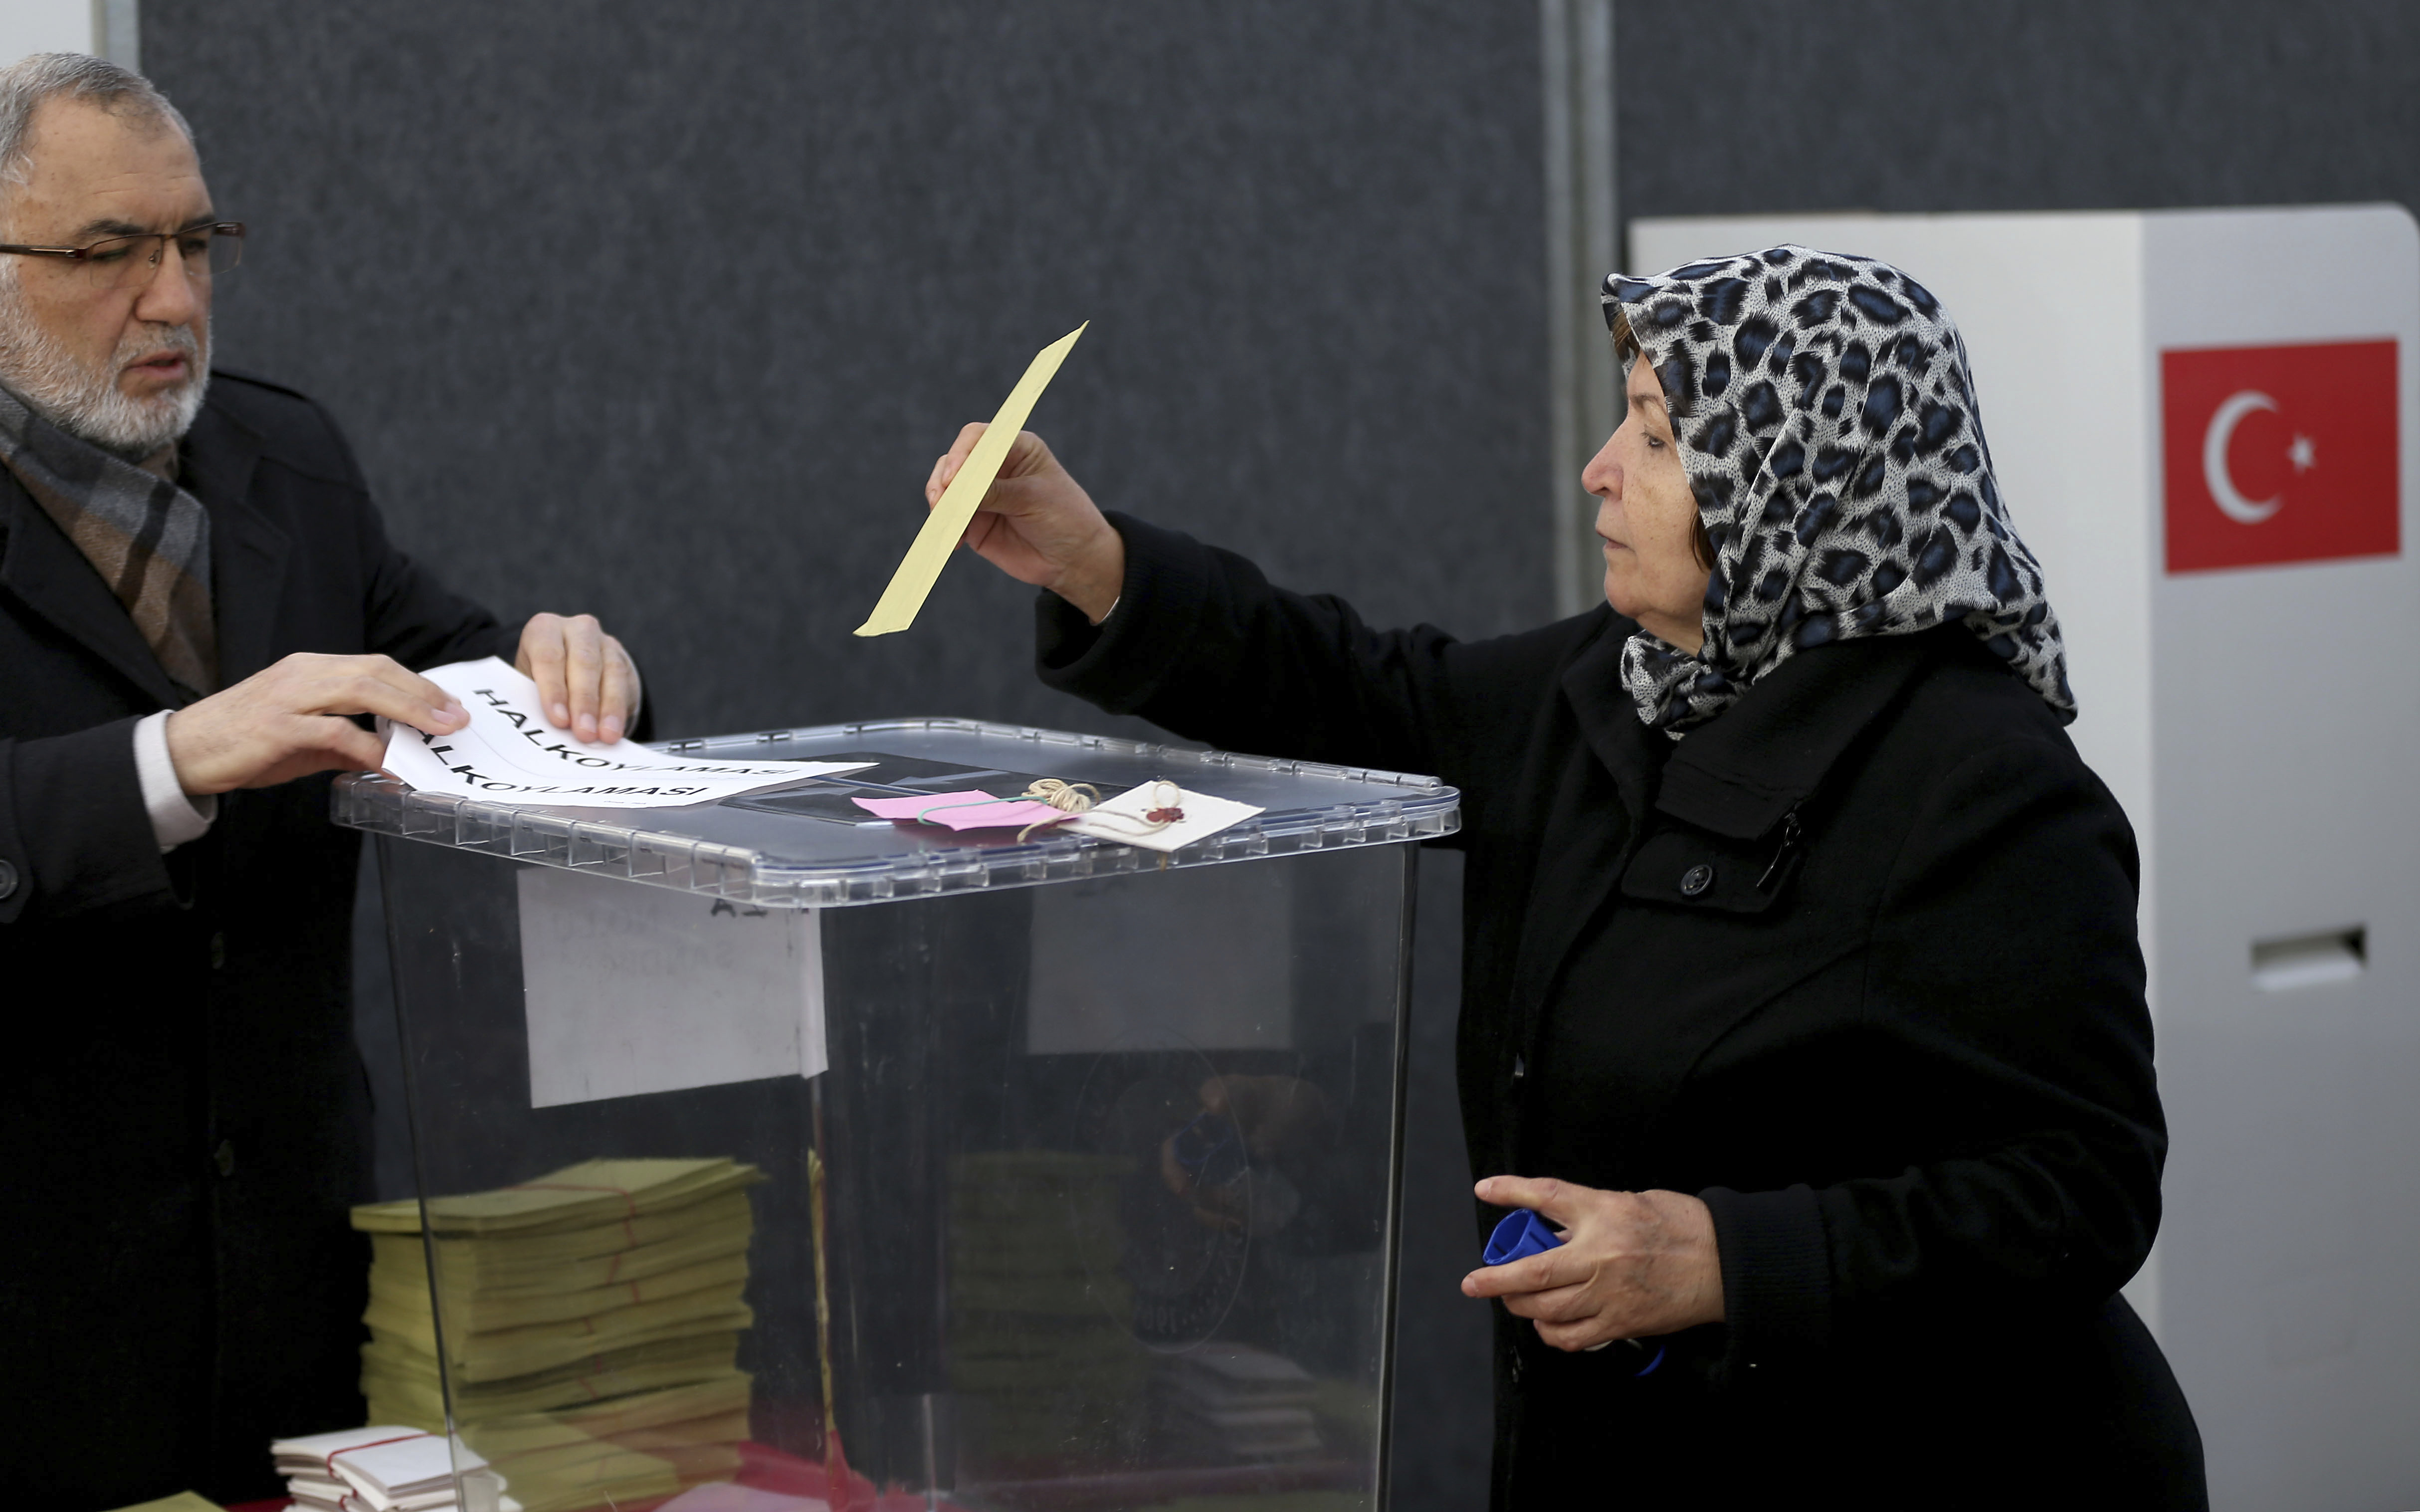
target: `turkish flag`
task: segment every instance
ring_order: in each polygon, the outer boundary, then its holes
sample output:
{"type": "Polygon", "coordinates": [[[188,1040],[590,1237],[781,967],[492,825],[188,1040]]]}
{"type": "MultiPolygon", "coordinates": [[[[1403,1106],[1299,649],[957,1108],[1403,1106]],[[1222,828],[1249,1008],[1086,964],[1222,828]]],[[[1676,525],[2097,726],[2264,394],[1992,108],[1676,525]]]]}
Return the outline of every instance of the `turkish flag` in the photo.
{"type": "Polygon", "coordinates": [[[2163,355],[2166,571],[2173,573],[2399,553],[2397,344],[2387,339],[2331,344],[2164,351],[2163,355]]]}

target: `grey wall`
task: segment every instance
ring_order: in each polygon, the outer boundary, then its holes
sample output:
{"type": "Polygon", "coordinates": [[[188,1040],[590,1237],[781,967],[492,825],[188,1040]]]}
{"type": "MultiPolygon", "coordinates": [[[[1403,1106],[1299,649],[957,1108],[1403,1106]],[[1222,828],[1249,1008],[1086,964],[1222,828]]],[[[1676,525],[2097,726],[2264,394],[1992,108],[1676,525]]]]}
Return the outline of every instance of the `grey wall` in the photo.
{"type": "Polygon", "coordinates": [[[923,479],[963,422],[988,418],[1034,349],[1088,318],[1094,322],[1032,423],[1101,500],[1242,548],[1287,579],[1352,594],[1380,617],[1425,617],[1478,633],[1530,620],[1545,591],[1544,551],[1531,531],[1543,449],[1534,23],[1520,6],[1226,4],[1191,10],[1094,3],[654,5],[633,0],[392,4],[157,0],[144,10],[146,64],[195,121],[218,203],[255,232],[219,316],[222,360],[303,387],[348,423],[398,537],[504,614],[576,605],[606,614],[646,661],[666,731],[680,733],[915,712],[1099,724],[1030,677],[1025,591],[970,560],[947,576],[913,632],[867,643],[850,638],[921,520],[923,479]]]}
{"type": "Polygon", "coordinates": [[[1685,7],[1630,3],[1619,6],[1618,84],[1621,208],[1624,217],[1816,209],[1920,211],[2144,208],[2394,200],[2420,207],[2420,8],[2406,0],[1712,0],[1685,7]]]}

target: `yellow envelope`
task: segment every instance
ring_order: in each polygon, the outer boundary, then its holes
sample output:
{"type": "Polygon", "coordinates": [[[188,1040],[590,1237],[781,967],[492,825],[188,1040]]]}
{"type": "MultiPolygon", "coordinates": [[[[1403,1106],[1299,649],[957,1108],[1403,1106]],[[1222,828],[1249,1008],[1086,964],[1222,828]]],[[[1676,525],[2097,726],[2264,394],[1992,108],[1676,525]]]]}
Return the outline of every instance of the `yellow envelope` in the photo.
{"type": "Polygon", "coordinates": [[[865,638],[905,630],[912,624],[954,547],[961,539],[1043,391],[1089,322],[1038,352],[933,509],[867,621],[853,633],[865,638]]]}

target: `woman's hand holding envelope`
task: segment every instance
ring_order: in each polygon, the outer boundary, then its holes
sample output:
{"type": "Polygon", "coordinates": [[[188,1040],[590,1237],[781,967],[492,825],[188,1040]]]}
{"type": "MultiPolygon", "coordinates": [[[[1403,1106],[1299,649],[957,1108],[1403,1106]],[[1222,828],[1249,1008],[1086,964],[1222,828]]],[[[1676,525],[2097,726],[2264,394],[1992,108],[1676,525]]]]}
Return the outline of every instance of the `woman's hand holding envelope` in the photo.
{"type": "MultiPolygon", "coordinates": [[[[1125,572],[1125,543],[1082,487],[1071,477],[1037,435],[1021,431],[962,542],[1011,577],[1058,594],[1098,625],[1121,595],[1125,572]]],[[[953,448],[937,461],[924,490],[928,508],[937,503],[987,427],[972,423],[963,428],[953,448]]]]}

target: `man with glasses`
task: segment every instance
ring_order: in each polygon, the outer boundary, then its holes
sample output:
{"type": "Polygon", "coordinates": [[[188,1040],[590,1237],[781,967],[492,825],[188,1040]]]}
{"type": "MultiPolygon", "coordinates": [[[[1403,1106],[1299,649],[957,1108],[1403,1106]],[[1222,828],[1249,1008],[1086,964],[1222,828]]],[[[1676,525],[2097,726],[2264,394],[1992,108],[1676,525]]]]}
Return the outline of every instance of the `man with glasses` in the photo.
{"type": "Polygon", "coordinates": [[[372,714],[439,733],[468,722],[447,694],[409,670],[487,654],[514,656],[545,690],[558,721],[591,738],[618,739],[638,715],[636,669],[592,618],[539,614],[515,635],[392,548],[346,442],[317,405],[287,389],[209,370],[211,291],[239,263],[245,228],[214,209],[185,122],[145,79],[90,56],[39,54],[0,71],[0,1506],[91,1509],[198,1488],[226,1500],[271,1493],[270,1438],[360,1424],[356,1378],[366,1258],[345,1216],[363,1181],[365,1081],[350,1032],[349,930],[357,845],[326,821],[328,771],[379,766],[381,745],[355,717],[372,714]]]}

